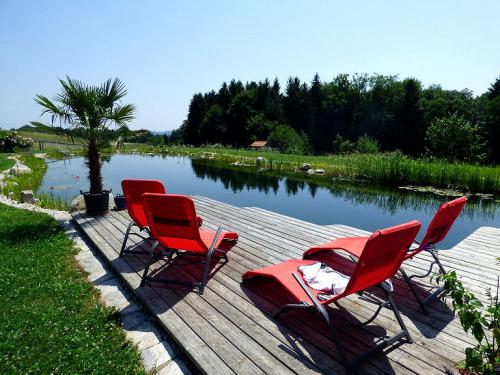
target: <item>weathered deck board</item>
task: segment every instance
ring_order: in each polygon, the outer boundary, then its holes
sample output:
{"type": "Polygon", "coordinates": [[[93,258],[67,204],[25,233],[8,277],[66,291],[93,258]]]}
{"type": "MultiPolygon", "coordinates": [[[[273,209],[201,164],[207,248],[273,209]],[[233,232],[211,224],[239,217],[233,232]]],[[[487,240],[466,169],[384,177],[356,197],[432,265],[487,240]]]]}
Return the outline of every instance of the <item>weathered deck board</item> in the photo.
{"type": "MultiPolygon", "coordinates": [[[[228,252],[229,262],[214,269],[204,294],[200,295],[182,287],[138,287],[146,258],[141,255],[127,255],[119,259],[118,254],[129,218],[126,212],[112,212],[104,217],[92,218],[80,213],[74,214],[74,220],[146,307],[154,314],[167,333],[201,372],[213,374],[248,373],[288,374],[293,373],[343,373],[334,346],[321,322],[309,314],[294,312],[277,321],[271,317],[285,300],[278,290],[268,290],[264,293],[241,284],[241,274],[249,269],[274,264],[286,259],[301,257],[303,251],[309,247],[341,236],[366,235],[363,231],[341,225],[321,226],[257,208],[240,208],[202,197],[194,197],[198,214],[203,217],[205,228],[214,229],[219,226],[240,233],[240,241],[228,252]]],[[[414,344],[403,344],[371,357],[357,369],[360,374],[375,374],[454,373],[453,364],[463,358],[463,351],[473,340],[465,335],[448,307],[442,301],[435,301],[430,307],[431,315],[422,315],[404,283],[395,280],[395,298],[403,313],[403,318],[415,340],[414,344]]],[[[498,273],[496,259],[500,254],[500,228],[481,228],[441,257],[445,266],[464,273],[464,283],[476,292],[495,284],[498,273]]],[[[368,328],[344,330],[341,337],[349,355],[355,355],[367,349],[381,333],[391,334],[399,329],[391,311],[385,309],[368,328]]],[[[335,319],[339,324],[367,319],[376,308],[374,304],[356,296],[340,301],[344,309],[331,308],[335,319]]],[[[191,265],[184,268],[163,267],[164,261],[158,260],[151,269],[162,275],[190,280],[201,271],[199,266],[191,265]]],[[[421,272],[430,261],[426,256],[420,256],[405,265],[409,272],[421,272]]],[[[128,244],[147,249],[150,244],[132,235],[128,244]]],[[[339,267],[349,268],[353,265],[345,258],[339,256],[339,267]]],[[[423,282],[421,293],[425,295],[428,284],[423,282]]]]}

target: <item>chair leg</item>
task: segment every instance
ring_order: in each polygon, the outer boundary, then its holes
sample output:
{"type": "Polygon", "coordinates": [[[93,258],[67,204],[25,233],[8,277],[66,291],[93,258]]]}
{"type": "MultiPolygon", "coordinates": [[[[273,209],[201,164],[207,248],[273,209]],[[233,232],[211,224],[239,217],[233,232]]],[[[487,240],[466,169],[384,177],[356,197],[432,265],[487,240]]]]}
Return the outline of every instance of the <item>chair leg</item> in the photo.
{"type": "Polygon", "coordinates": [[[398,322],[409,342],[409,343],[413,343],[413,341],[409,332],[400,314],[399,310],[392,297],[392,292],[390,292],[384,289],[384,292],[394,314],[395,315],[398,322]]]}
{"type": "Polygon", "coordinates": [[[153,260],[155,253],[156,247],[158,246],[159,242],[157,241],[155,241],[152,246],[150,252],[148,260],[141,280],[140,287],[144,286],[147,276],[148,271],[151,264],[153,260]]]}
{"type": "Polygon", "coordinates": [[[415,288],[415,287],[411,279],[403,268],[400,268],[399,270],[401,274],[402,274],[412,293],[420,306],[421,309],[423,313],[428,314],[429,314],[427,309],[426,308],[426,307],[415,288]]]}
{"type": "Polygon", "coordinates": [[[125,235],[120,252],[119,257],[123,257],[122,256],[126,247],[127,239],[128,241],[129,234],[133,225],[134,225],[134,221],[130,222],[125,233],[125,235]]]}
{"type": "Polygon", "coordinates": [[[437,249],[431,249],[429,251],[433,257],[435,261],[435,262],[438,266],[441,274],[445,274],[446,272],[446,271],[441,263],[439,259],[439,257],[437,249]]]}
{"type": "Polygon", "coordinates": [[[200,283],[199,284],[199,294],[203,294],[208,278],[208,275],[210,267],[212,255],[215,250],[215,247],[222,231],[222,228],[219,228],[214,236],[212,243],[209,249],[207,254],[207,258],[205,261],[205,265],[200,283]]]}
{"type": "MultiPolygon", "coordinates": [[[[348,361],[343,347],[340,341],[337,336],[337,332],[335,328],[331,319],[330,315],[324,306],[318,301],[298,274],[294,272],[293,276],[297,282],[301,287],[312,302],[317,310],[323,318],[329,329],[333,340],[336,346],[337,352],[340,358],[341,362],[345,369],[348,374],[351,373],[352,364],[348,361]]],[[[294,305],[289,307],[295,307],[294,305]]]]}

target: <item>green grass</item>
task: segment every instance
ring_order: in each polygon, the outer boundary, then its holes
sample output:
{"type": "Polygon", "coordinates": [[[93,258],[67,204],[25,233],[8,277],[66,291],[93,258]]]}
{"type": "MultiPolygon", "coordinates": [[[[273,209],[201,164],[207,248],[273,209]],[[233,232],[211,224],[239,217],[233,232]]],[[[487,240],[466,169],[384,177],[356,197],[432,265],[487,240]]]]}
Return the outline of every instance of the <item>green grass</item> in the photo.
{"type": "Polygon", "coordinates": [[[118,326],[115,313],[100,303],[96,291],[86,280],[74,258],[76,251],[71,242],[52,218],[47,215],[20,210],[0,204],[0,303],[1,307],[0,342],[0,374],[18,374],[39,373],[43,374],[110,373],[144,373],[139,354],[131,343],[126,341],[124,333],[118,326]]]}
{"type": "MultiPolygon", "coordinates": [[[[125,151],[151,152],[174,155],[184,155],[193,158],[202,158],[219,167],[227,167],[236,161],[244,165],[259,167],[265,172],[274,172],[284,175],[296,175],[301,173],[298,169],[302,163],[309,163],[315,168],[325,169],[325,173],[321,175],[315,175],[312,179],[330,181],[334,178],[376,181],[385,185],[398,186],[404,185],[431,186],[438,188],[451,189],[476,193],[500,193],[500,166],[491,167],[461,163],[450,163],[439,160],[422,158],[416,159],[397,153],[359,154],[316,156],[310,156],[283,154],[269,151],[256,151],[218,147],[155,147],[137,144],[127,145],[125,151]],[[266,160],[259,163],[256,158],[260,156],[266,160]]],[[[236,167],[240,169],[247,167],[236,167]]]]}
{"type": "Polygon", "coordinates": [[[6,153],[0,153],[0,172],[12,167],[15,163],[15,161],[7,158],[12,154],[6,153]]]}
{"type": "Polygon", "coordinates": [[[55,151],[61,149],[73,153],[81,153],[83,147],[84,141],[79,138],[74,138],[73,140],[68,137],[64,135],[53,134],[49,133],[38,132],[24,131],[19,131],[19,134],[25,137],[32,138],[34,142],[31,148],[33,152],[48,152],[55,151]],[[43,149],[39,149],[40,146],[39,141],[43,141],[43,149]]]}

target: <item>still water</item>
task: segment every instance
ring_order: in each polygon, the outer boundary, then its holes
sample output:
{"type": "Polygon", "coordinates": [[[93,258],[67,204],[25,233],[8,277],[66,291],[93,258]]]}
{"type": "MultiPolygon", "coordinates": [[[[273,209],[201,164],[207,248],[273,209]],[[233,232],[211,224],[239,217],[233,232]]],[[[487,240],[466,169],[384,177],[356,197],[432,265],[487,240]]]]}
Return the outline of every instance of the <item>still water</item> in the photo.
{"type": "MultiPolygon", "coordinates": [[[[102,171],[105,188],[111,188],[114,195],[121,192],[120,181],[125,178],[162,179],[168,192],[178,194],[201,195],[241,207],[255,206],[322,225],[331,224],[342,224],[371,231],[415,219],[420,220],[425,229],[439,205],[445,198],[422,194],[377,187],[372,184],[363,184],[348,182],[338,182],[326,187],[290,179],[262,175],[253,170],[246,172],[238,172],[206,165],[202,162],[183,157],[132,155],[114,155],[104,160],[102,171]]],[[[87,169],[83,157],[68,160],[50,161],[39,192],[48,193],[69,202],[82,190],[88,190],[87,169]]],[[[443,243],[442,248],[451,247],[481,226],[489,226],[500,227],[500,204],[493,201],[472,200],[468,204],[443,243]]]]}

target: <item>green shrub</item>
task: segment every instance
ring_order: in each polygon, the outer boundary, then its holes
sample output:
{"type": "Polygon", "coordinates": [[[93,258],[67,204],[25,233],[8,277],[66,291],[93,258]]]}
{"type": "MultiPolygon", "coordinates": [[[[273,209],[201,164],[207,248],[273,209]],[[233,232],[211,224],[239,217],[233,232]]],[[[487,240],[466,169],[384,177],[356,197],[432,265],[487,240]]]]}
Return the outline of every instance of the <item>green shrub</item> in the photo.
{"type": "Polygon", "coordinates": [[[333,149],[334,153],[342,154],[346,154],[354,152],[356,148],[356,144],[355,143],[348,140],[344,140],[342,136],[339,134],[337,134],[335,139],[333,142],[333,149]]]}
{"type": "Polygon", "coordinates": [[[295,130],[290,127],[286,125],[279,125],[269,134],[268,141],[271,146],[278,148],[280,152],[285,153],[299,154],[303,152],[304,140],[295,130]]]}
{"type": "Polygon", "coordinates": [[[449,117],[445,117],[434,120],[429,127],[426,134],[427,146],[429,152],[433,156],[451,161],[458,161],[477,162],[485,159],[486,156],[484,152],[485,143],[478,127],[459,115],[455,114],[449,117]]]}
{"type": "Polygon", "coordinates": [[[380,151],[380,147],[378,142],[376,139],[369,137],[366,133],[359,138],[358,139],[356,143],[356,151],[360,153],[376,153],[380,151]]]}
{"type": "Polygon", "coordinates": [[[465,352],[466,358],[464,364],[464,368],[474,373],[486,375],[494,375],[500,366],[500,306],[498,298],[499,288],[497,279],[496,295],[492,295],[491,290],[487,292],[489,299],[489,305],[483,310],[483,303],[477,299],[474,294],[468,291],[464,288],[455,271],[451,271],[446,274],[437,276],[437,282],[444,281],[444,290],[447,296],[451,297],[454,312],[456,312],[460,320],[460,324],[466,333],[470,331],[477,342],[477,344],[473,347],[466,348],[465,352]]]}

